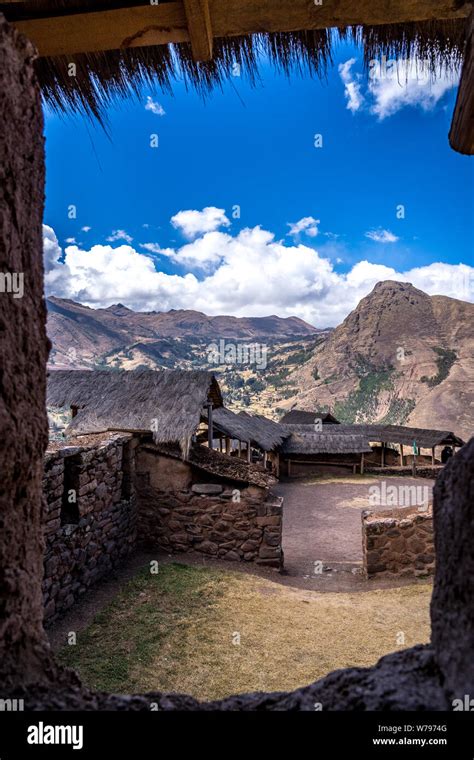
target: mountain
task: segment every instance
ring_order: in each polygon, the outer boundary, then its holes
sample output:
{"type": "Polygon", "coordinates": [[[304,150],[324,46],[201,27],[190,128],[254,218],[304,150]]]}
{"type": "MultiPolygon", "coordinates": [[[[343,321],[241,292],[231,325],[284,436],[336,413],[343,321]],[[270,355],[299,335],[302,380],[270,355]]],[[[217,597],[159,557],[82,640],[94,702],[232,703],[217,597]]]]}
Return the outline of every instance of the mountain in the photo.
{"type": "Polygon", "coordinates": [[[331,409],[339,419],[349,422],[405,423],[410,425],[454,430],[467,439],[474,434],[474,304],[442,296],[430,296],[407,283],[385,281],[377,284],[373,290],[324,341],[316,347],[310,359],[293,373],[291,379],[295,386],[295,394],[284,402],[284,408],[331,409]]]}
{"type": "Polygon", "coordinates": [[[49,365],[54,368],[125,368],[148,367],[213,368],[218,374],[227,404],[237,410],[243,409],[265,414],[276,419],[293,406],[309,410],[329,409],[342,421],[396,423],[453,430],[466,439],[474,433],[474,305],[444,296],[430,296],[407,283],[385,281],[378,284],[335,330],[320,330],[295,317],[284,319],[274,316],[260,318],[210,317],[200,312],[188,310],[140,313],[119,304],[103,309],[92,309],[70,301],[53,298],[48,299],[48,332],[53,345],[49,365]],[[208,345],[221,339],[240,344],[259,343],[266,347],[265,362],[209,363],[208,345]]]}

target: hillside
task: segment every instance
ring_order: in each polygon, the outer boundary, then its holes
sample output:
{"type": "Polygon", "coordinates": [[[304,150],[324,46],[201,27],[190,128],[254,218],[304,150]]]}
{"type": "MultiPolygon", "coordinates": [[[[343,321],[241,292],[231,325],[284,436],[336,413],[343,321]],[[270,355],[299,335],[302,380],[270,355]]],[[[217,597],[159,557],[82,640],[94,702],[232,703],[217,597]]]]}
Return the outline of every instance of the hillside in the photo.
{"type": "Polygon", "coordinates": [[[468,439],[474,432],[474,304],[440,296],[430,296],[407,283],[386,281],[377,284],[374,289],[324,342],[316,348],[310,360],[291,375],[298,391],[282,405],[288,408],[296,404],[301,408],[330,408],[341,420],[350,422],[375,421],[452,429],[468,439]]]}

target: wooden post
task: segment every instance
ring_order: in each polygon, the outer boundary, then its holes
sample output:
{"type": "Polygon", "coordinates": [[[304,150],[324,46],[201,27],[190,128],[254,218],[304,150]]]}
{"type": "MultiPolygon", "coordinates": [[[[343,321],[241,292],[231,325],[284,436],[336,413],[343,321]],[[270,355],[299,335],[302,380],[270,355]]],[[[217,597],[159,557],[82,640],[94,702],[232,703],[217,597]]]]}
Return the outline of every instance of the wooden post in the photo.
{"type": "Polygon", "coordinates": [[[464,62],[453,119],[449,136],[449,141],[452,148],[461,153],[468,155],[474,154],[474,11],[473,9],[467,29],[467,38],[464,62]]]}
{"type": "Polygon", "coordinates": [[[364,473],[364,452],[361,453],[361,457],[360,472],[362,476],[364,473]]]}
{"type": "Polygon", "coordinates": [[[268,452],[264,451],[263,456],[263,466],[266,470],[267,462],[267,453],[268,452]]]}
{"type": "Polygon", "coordinates": [[[209,7],[208,0],[184,0],[184,5],[187,21],[192,51],[194,60],[199,61],[208,61],[212,59],[213,39],[209,7]]]}
{"type": "Polygon", "coordinates": [[[232,442],[231,438],[227,437],[226,438],[226,454],[229,455],[230,455],[232,448],[232,442]]]}
{"type": "Polygon", "coordinates": [[[404,464],[403,448],[403,444],[400,444],[400,457],[401,465],[403,468],[404,464]]]}
{"type": "Polygon", "coordinates": [[[213,407],[212,402],[208,402],[208,447],[213,450],[213,407]]]}
{"type": "Polygon", "coordinates": [[[287,463],[288,469],[288,477],[292,476],[291,475],[291,461],[289,458],[287,463]]]}
{"type": "Polygon", "coordinates": [[[251,463],[251,448],[250,441],[248,441],[247,444],[247,462],[250,463],[251,463]]]}
{"type": "Polygon", "coordinates": [[[432,466],[435,466],[435,446],[433,446],[432,449],[432,466]]]}
{"type": "Polygon", "coordinates": [[[280,476],[280,454],[277,452],[275,456],[275,461],[274,459],[275,467],[275,473],[277,478],[281,477],[280,476]]]}
{"type": "Polygon", "coordinates": [[[385,444],[386,443],[382,442],[381,462],[381,467],[384,468],[385,466],[385,444]]]}
{"type": "Polygon", "coordinates": [[[240,459],[241,457],[242,449],[241,442],[239,439],[238,444],[238,455],[240,459]]]}

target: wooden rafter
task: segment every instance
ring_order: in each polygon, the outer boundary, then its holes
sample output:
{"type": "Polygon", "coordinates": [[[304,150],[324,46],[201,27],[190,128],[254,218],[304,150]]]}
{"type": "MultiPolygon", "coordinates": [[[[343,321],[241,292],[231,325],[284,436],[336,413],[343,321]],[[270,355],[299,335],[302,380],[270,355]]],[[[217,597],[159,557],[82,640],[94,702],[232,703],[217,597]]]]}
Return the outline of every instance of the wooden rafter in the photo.
{"type": "Polygon", "coordinates": [[[455,150],[461,153],[469,155],[474,154],[474,10],[471,16],[467,39],[466,51],[453,119],[449,136],[450,145],[455,150]]]}
{"type": "Polygon", "coordinates": [[[297,31],[351,25],[369,25],[390,24],[437,19],[441,20],[468,17],[472,7],[470,2],[460,4],[459,0],[360,0],[326,0],[319,6],[311,0],[189,0],[181,1],[103,11],[93,11],[14,22],[20,31],[34,42],[41,56],[71,55],[83,52],[92,52],[171,43],[190,42],[197,57],[205,59],[211,55],[212,37],[228,37],[261,32],[297,31]]]}
{"type": "Polygon", "coordinates": [[[208,0],[184,0],[184,4],[193,56],[196,61],[206,61],[212,59],[213,41],[209,4],[208,0]]]}

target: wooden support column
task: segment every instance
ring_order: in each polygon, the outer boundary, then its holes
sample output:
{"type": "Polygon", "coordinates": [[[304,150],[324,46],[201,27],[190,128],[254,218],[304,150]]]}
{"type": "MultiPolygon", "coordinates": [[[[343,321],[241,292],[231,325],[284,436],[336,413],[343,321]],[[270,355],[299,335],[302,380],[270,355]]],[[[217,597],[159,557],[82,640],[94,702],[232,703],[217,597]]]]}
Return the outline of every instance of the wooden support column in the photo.
{"type": "Polygon", "coordinates": [[[267,453],[268,452],[264,451],[263,456],[263,467],[266,468],[267,464],[267,453]]]}
{"type": "Polygon", "coordinates": [[[275,466],[275,474],[278,479],[280,476],[280,455],[278,451],[275,456],[274,464],[275,466]]]}
{"type": "Polygon", "coordinates": [[[364,452],[361,453],[361,457],[360,470],[362,476],[364,473],[364,452]]]}
{"type": "Polygon", "coordinates": [[[404,464],[403,448],[403,444],[400,444],[400,459],[401,465],[403,468],[404,464]]]}
{"type": "Polygon", "coordinates": [[[251,463],[251,445],[249,440],[247,443],[247,462],[250,463],[251,463]]]}
{"type": "Polygon", "coordinates": [[[241,441],[239,439],[238,444],[238,455],[240,459],[242,452],[242,450],[241,441]]]}
{"type": "Polygon", "coordinates": [[[213,447],[213,407],[212,402],[208,402],[208,446],[211,450],[213,447]]]}
{"type": "Polygon", "coordinates": [[[435,466],[435,446],[433,446],[432,449],[432,466],[435,466]]]}
{"type": "Polygon", "coordinates": [[[465,55],[461,78],[449,138],[450,145],[455,150],[463,154],[474,155],[474,11],[473,9],[469,22],[465,55]]]}
{"type": "Polygon", "coordinates": [[[226,446],[225,450],[227,455],[230,455],[232,448],[232,439],[228,437],[226,437],[226,446]]]}
{"type": "Polygon", "coordinates": [[[288,477],[292,476],[291,475],[291,461],[289,458],[287,463],[288,471],[288,477]]]}
{"type": "Polygon", "coordinates": [[[209,6],[208,0],[184,0],[184,5],[190,39],[194,60],[199,61],[208,61],[212,59],[213,43],[213,39],[209,6]]]}
{"type": "Polygon", "coordinates": [[[386,443],[382,442],[381,461],[381,466],[382,468],[385,467],[385,444],[386,443]]]}

